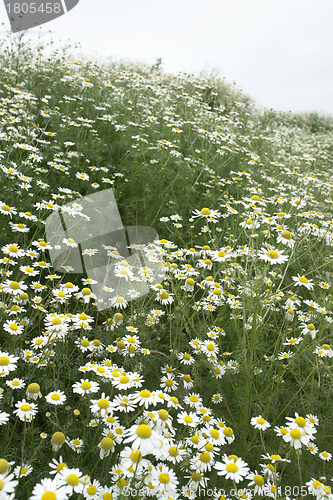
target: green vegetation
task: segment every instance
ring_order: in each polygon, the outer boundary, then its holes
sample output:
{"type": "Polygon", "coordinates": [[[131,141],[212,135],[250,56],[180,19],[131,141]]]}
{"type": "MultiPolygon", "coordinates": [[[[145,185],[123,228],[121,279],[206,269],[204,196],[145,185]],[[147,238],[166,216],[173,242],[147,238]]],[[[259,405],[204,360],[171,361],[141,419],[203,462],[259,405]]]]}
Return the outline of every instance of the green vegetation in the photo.
{"type": "MultiPolygon", "coordinates": [[[[200,76],[164,74],[159,60],[151,68],[129,63],[100,63],[55,52],[46,58],[42,41],[34,48],[20,36],[12,38],[10,47],[1,46],[0,73],[0,274],[0,377],[0,499],[38,500],[150,498],[154,499],[311,498],[330,498],[332,443],[332,247],[333,243],[332,188],[333,119],[313,113],[297,114],[258,110],[252,99],[213,74],[200,76]],[[160,239],[145,247],[142,254],[151,262],[161,262],[163,275],[153,277],[147,265],[134,270],[114,247],[108,249],[119,281],[128,283],[127,296],[112,290],[108,309],[98,309],[98,285],[86,275],[53,268],[45,222],[50,215],[70,207],[79,221],[80,198],[112,188],[124,226],[147,226],[156,229],[160,239]],[[149,284],[149,292],[132,300],[140,283],[149,284]]],[[[60,244],[75,248],[75,240],[69,237],[60,244]]],[[[100,250],[91,248],[91,263],[100,250]]]]}

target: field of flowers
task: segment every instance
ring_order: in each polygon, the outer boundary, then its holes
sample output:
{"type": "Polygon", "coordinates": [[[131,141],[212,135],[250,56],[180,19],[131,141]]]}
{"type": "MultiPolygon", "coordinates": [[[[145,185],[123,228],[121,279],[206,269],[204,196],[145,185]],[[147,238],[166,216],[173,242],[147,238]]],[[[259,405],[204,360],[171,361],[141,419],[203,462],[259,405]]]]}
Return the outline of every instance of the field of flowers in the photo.
{"type": "MultiPolygon", "coordinates": [[[[102,500],[141,499],[183,500],[201,498],[209,500],[256,499],[333,499],[332,442],[332,354],[333,200],[332,196],[333,120],[313,114],[300,115],[258,109],[248,97],[219,78],[166,74],[157,69],[132,64],[100,63],[56,51],[45,57],[46,44],[31,45],[20,36],[11,38],[11,47],[0,46],[0,307],[0,500],[48,500],[81,499],[102,500]],[[83,209],[83,199],[108,190],[113,193],[124,227],[151,227],[159,234],[155,241],[119,248],[110,235],[95,240],[80,229],[81,242],[67,230],[56,244],[47,237],[47,221],[53,216],[79,225],[90,218],[83,209]],[[56,250],[69,255],[79,249],[90,270],[76,273],[69,260],[56,266],[52,254],[56,250]],[[91,277],[92,271],[106,261],[112,267],[118,287],[114,289],[91,277]],[[127,250],[136,251],[145,259],[134,269],[127,250]],[[102,307],[101,290],[108,305],[102,307]]],[[[99,205],[100,220],[107,220],[107,206],[99,205]]]]}

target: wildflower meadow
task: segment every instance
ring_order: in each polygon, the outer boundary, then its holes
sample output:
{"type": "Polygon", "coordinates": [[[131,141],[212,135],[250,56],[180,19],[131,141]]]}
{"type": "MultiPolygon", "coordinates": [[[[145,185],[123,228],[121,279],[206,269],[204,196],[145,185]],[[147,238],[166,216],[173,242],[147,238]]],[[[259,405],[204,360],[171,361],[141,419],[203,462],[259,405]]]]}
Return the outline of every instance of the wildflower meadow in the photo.
{"type": "MultiPolygon", "coordinates": [[[[68,46],[44,55],[47,45],[39,38],[37,45],[25,40],[25,33],[0,40],[0,500],[48,500],[81,499],[102,500],[147,499],[178,500],[287,499],[333,499],[332,372],[333,181],[333,119],[313,113],[299,114],[262,109],[234,85],[213,75],[167,74],[157,65],[92,61],[69,52],[68,46]],[[159,237],[142,245],[127,244],[128,249],[140,251],[146,261],[136,267],[111,238],[90,239],[84,250],[73,234],[66,234],[56,246],[47,237],[47,221],[51,215],[78,223],[90,219],[79,200],[112,189],[124,227],[150,227],[159,237]],[[119,286],[112,288],[64,263],[56,267],[51,255],[55,248],[69,253],[81,249],[84,262],[110,262],[119,286]],[[108,306],[101,308],[97,291],[102,290],[108,306]]],[[[99,206],[101,219],[108,208],[99,206]]]]}

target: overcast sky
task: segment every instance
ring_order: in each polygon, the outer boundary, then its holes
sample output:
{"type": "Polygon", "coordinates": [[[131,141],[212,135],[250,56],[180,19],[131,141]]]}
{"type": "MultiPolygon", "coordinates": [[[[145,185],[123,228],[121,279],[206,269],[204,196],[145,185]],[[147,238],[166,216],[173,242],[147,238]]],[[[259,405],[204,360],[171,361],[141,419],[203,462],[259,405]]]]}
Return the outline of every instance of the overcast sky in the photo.
{"type": "MultiPolygon", "coordinates": [[[[68,41],[81,43],[81,50],[73,52],[91,57],[138,60],[152,65],[158,58],[162,58],[162,69],[175,74],[182,72],[197,73],[205,68],[218,68],[227,81],[233,82],[260,105],[278,110],[305,111],[317,111],[323,114],[333,114],[333,0],[171,0],[167,2],[159,0],[80,0],[77,6],[63,16],[43,25],[42,30],[52,30],[42,39],[47,41],[53,38],[56,47],[68,41]]],[[[0,5],[0,21],[10,28],[3,1],[0,5]]],[[[32,34],[31,39],[36,41],[37,35],[32,34]]]]}

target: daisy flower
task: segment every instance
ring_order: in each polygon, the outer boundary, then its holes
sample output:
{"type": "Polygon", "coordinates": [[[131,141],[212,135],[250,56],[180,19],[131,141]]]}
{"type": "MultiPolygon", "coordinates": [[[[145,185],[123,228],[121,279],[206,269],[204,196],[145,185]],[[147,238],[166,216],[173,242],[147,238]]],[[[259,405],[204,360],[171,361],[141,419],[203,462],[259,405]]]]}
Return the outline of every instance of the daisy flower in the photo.
{"type": "Polygon", "coordinates": [[[310,444],[307,449],[309,449],[307,450],[311,452],[310,453],[314,455],[318,453],[318,446],[314,444],[310,444]]]}
{"type": "Polygon", "coordinates": [[[227,249],[223,247],[222,249],[216,251],[212,251],[211,254],[211,259],[214,261],[219,262],[223,262],[230,258],[231,256],[232,249],[227,249]]]}
{"type": "Polygon", "coordinates": [[[234,458],[229,458],[225,456],[224,462],[216,462],[214,466],[215,469],[218,470],[217,474],[225,476],[226,479],[232,479],[237,483],[243,480],[248,474],[250,469],[247,467],[247,463],[243,461],[240,457],[234,458]]]}
{"type": "Polygon", "coordinates": [[[20,389],[25,387],[26,385],[26,384],[23,379],[17,378],[13,378],[15,379],[7,380],[6,381],[6,385],[13,389],[20,389]]]}
{"type": "Polygon", "coordinates": [[[99,388],[99,384],[97,382],[81,379],[81,381],[80,382],[76,382],[72,385],[72,389],[74,393],[77,393],[84,397],[85,394],[89,394],[98,392],[99,388]]]}
{"type": "Polygon", "coordinates": [[[314,288],[313,281],[314,280],[308,280],[307,278],[303,276],[299,276],[299,274],[296,276],[292,276],[293,281],[295,282],[295,286],[305,286],[308,290],[312,290],[314,288]]]}
{"type": "Polygon", "coordinates": [[[290,463],[290,460],[286,459],[283,459],[280,455],[272,454],[273,455],[265,454],[267,455],[262,455],[262,458],[265,459],[270,460],[271,463],[280,462],[286,462],[290,463]]]}
{"type": "Polygon", "coordinates": [[[17,209],[16,211],[15,207],[11,207],[4,203],[5,202],[0,201],[0,213],[1,213],[5,215],[10,215],[11,218],[12,214],[15,215],[17,214],[17,209]]]}
{"type": "Polygon", "coordinates": [[[0,351],[0,375],[5,375],[6,377],[10,371],[14,371],[17,367],[17,365],[16,364],[19,358],[12,355],[6,352],[0,351]]]}
{"type": "Polygon", "coordinates": [[[24,326],[17,323],[13,321],[7,320],[3,325],[3,329],[12,335],[21,335],[24,329],[24,326]]]}
{"type": "Polygon", "coordinates": [[[82,472],[77,468],[68,468],[66,467],[61,470],[57,478],[59,483],[60,487],[63,487],[65,493],[67,498],[75,492],[76,493],[83,493],[84,485],[80,481],[81,475],[82,477],[82,472]]]}
{"type": "Polygon", "coordinates": [[[53,458],[51,463],[49,463],[50,468],[53,469],[48,473],[54,475],[55,475],[59,474],[61,470],[65,467],[68,467],[66,463],[63,462],[63,458],[61,454],[58,459],[54,458],[53,458]]]}
{"type": "Polygon", "coordinates": [[[119,309],[126,308],[128,305],[128,303],[125,298],[119,295],[120,296],[115,296],[111,299],[109,299],[110,303],[110,307],[121,308],[119,309]]]}
{"type": "Polygon", "coordinates": [[[169,304],[173,303],[174,299],[173,298],[173,294],[170,293],[165,290],[161,290],[160,293],[158,293],[155,299],[156,300],[162,304],[162,305],[169,304]]]}
{"type": "Polygon", "coordinates": [[[198,416],[193,412],[188,412],[184,411],[178,413],[177,418],[178,423],[182,424],[186,426],[195,428],[199,424],[200,420],[198,416]]]}
{"type": "Polygon", "coordinates": [[[139,449],[142,454],[145,455],[149,453],[154,453],[153,449],[154,450],[161,448],[161,442],[157,433],[149,426],[145,424],[141,424],[137,425],[132,425],[131,428],[125,431],[126,438],[124,439],[124,443],[132,442],[132,449],[139,449]]]}
{"type": "Polygon", "coordinates": [[[78,438],[70,440],[66,439],[66,443],[71,449],[79,454],[82,452],[83,448],[83,440],[82,440],[78,438]]]}
{"type": "Polygon", "coordinates": [[[18,295],[22,294],[28,287],[24,283],[23,281],[18,282],[9,280],[7,278],[3,284],[2,291],[6,293],[8,293],[15,296],[18,295]]]}
{"type": "Polygon", "coordinates": [[[209,453],[208,451],[203,451],[195,454],[193,458],[190,461],[192,468],[198,471],[203,472],[210,471],[212,466],[215,462],[213,453],[209,453]]]}
{"type": "Polygon", "coordinates": [[[97,400],[93,399],[91,401],[90,409],[93,414],[100,415],[103,417],[105,416],[107,412],[110,412],[111,404],[109,397],[109,396],[105,397],[105,393],[102,393],[101,398],[97,400]]]}
{"type": "Polygon", "coordinates": [[[150,480],[152,485],[160,494],[169,496],[176,493],[178,483],[179,483],[177,476],[173,470],[163,463],[161,463],[156,466],[151,472],[150,480]]]}
{"type": "MultiPolygon", "coordinates": [[[[121,466],[123,470],[127,470],[131,467],[139,473],[140,473],[140,470],[146,469],[150,463],[149,460],[143,458],[142,454],[139,450],[135,450],[128,446],[127,446],[120,452],[121,462],[121,466]]],[[[133,473],[128,472],[128,475],[133,475],[133,473]]],[[[127,471],[126,474],[127,476],[127,471]]]]}
{"type": "Polygon", "coordinates": [[[322,492],[323,494],[322,488],[325,486],[321,482],[312,478],[311,480],[305,483],[308,488],[310,494],[311,494],[318,498],[322,498],[322,492]]]}
{"type": "Polygon", "coordinates": [[[282,435],[284,441],[288,443],[289,442],[291,446],[295,448],[295,450],[301,449],[302,445],[302,444],[307,447],[309,444],[310,438],[303,432],[297,428],[291,428],[293,429],[288,429],[287,434],[282,435]]]}
{"type": "Polygon", "coordinates": [[[92,483],[88,484],[84,490],[83,491],[83,496],[88,499],[93,500],[98,500],[102,497],[100,497],[100,492],[102,491],[102,487],[99,482],[98,480],[94,479],[92,483]]]}
{"type": "Polygon", "coordinates": [[[277,243],[281,243],[280,242],[284,245],[286,245],[290,248],[293,249],[295,242],[295,240],[291,237],[293,236],[291,232],[287,230],[283,230],[279,235],[277,239],[277,243]]]}
{"type": "Polygon", "coordinates": [[[160,382],[160,387],[166,391],[166,392],[170,392],[175,390],[177,389],[179,385],[178,382],[176,382],[173,375],[168,377],[166,376],[161,377],[160,382]]]}
{"type": "Polygon", "coordinates": [[[5,500],[9,499],[13,499],[13,496],[8,496],[13,493],[18,483],[18,480],[14,479],[14,474],[12,473],[8,475],[4,474],[0,474],[0,485],[2,486],[0,495],[2,496],[0,498],[5,500]]]}
{"type": "Polygon", "coordinates": [[[319,452],[319,456],[322,460],[326,461],[330,461],[332,457],[332,454],[329,453],[325,451],[324,451],[320,453],[319,452]]]}
{"type": "Polygon", "coordinates": [[[19,417],[21,421],[26,421],[31,422],[32,420],[35,416],[38,410],[37,409],[37,405],[33,403],[28,403],[24,398],[22,401],[18,401],[15,405],[16,409],[12,412],[15,414],[19,417]]]}
{"type": "Polygon", "coordinates": [[[39,250],[43,251],[48,250],[53,250],[53,247],[49,244],[43,240],[39,240],[38,242],[37,240],[32,242],[32,245],[36,246],[39,250]]]}
{"type": "Polygon", "coordinates": [[[20,248],[21,247],[15,244],[16,243],[12,243],[4,246],[0,249],[6,254],[7,254],[12,257],[22,257],[26,254],[24,250],[20,248]]]}
{"type": "Polygon", "coordinates": [[[19,223],[15,224],[10,221],[9,220],[9,225],[10,225],[13,232],[17,232],[26,233],[30,231],[30,228],[27,227],[26,224],[22,223],[19,223]]]}
{"type": "Polygon", "coordinates": [[[262,415],[259,415],[259,417],[254,417],[252,418],[250,423],[254,426],[255,429],[258,429],[263,431],[268,430],[266,429],[272,425],[260,416],[262,415]]]}
{"type": "Polygon", "coordinates": [[[0,425],[3,425],[7,423],[9,419],[10,415],[9,413],[4,412],[0,412],[0,425]]]}
{"type": "Polygon", "coordinates": [[[140,391],[140,392],[132,394],[132,399],[133,403],[137,403],[141,406],[144,406],[146,410],[150,405],[152,405],[156,406],[157,402],[155,394],[150,393],[150,391],[144,389],[140,391]]]}
{"type": "Polygon", "coordinates": [[[254,473],[250,473],[246,478],[247,480],[251,480],[251,481],[247,486],[249,487],[254,486],[253,493],[255,495],[264,496],[265,492],[265,481],[263,476],[261,475],[255,470],[255,472],[254,473]]]}
{"type": "Polygon", "coordinates": [[[54,392],[50,392],[49,394],[45,396],[46,401],[51,404],[56,405],[63,405],[67,398],[64,392],[59,390],[58,390],[54,392]]]}
{"type": "Polygon", "coordinates": [[[193,408],[198,409],[202,406],[202,399],[200,396],[200,394],[196,394],[192,393],[194,394],[190,394],[184,397],[184,403],[187,404],[193,408]]]}
{"type": "Polygon", "coordinates": [[[26,464],[27,465],[18,466],[14,468],[13,472],[16,478],[19,478],[27,476],[33,471],[33,469],[30,465],[26,464]]]}
{"type": "Polygon", "coordinates": [[[288,259],[288,255],[283,255],[284,251],[285,250],[279,250],[271,248],[267,252],[267,248],[262,248],[258,253],[258,257],[266,262],[268,262],[271,264],[281,264],[285,263],[288,259]]]}
{"type": "Polygon", "coordinates": [[[57,479],[44,478],[46,479],[41,479],[41,482],[35,485],[31,495],[28,500],[42,500],[45,498],[49,498],[53,500],[66,500],[68,497],[65,492],[65,488],[59,488],[59,484],[57,479]]]}
{"type": "Polygon", "coordinates": [[[191,217],[195,217],[210,218],[220,217],[221,215],[221,213],[216,210],[211,210],[208,208],[204,208],[200,211],[197,209],[193,211],[192,212],[193,216],[191,217]]]}

